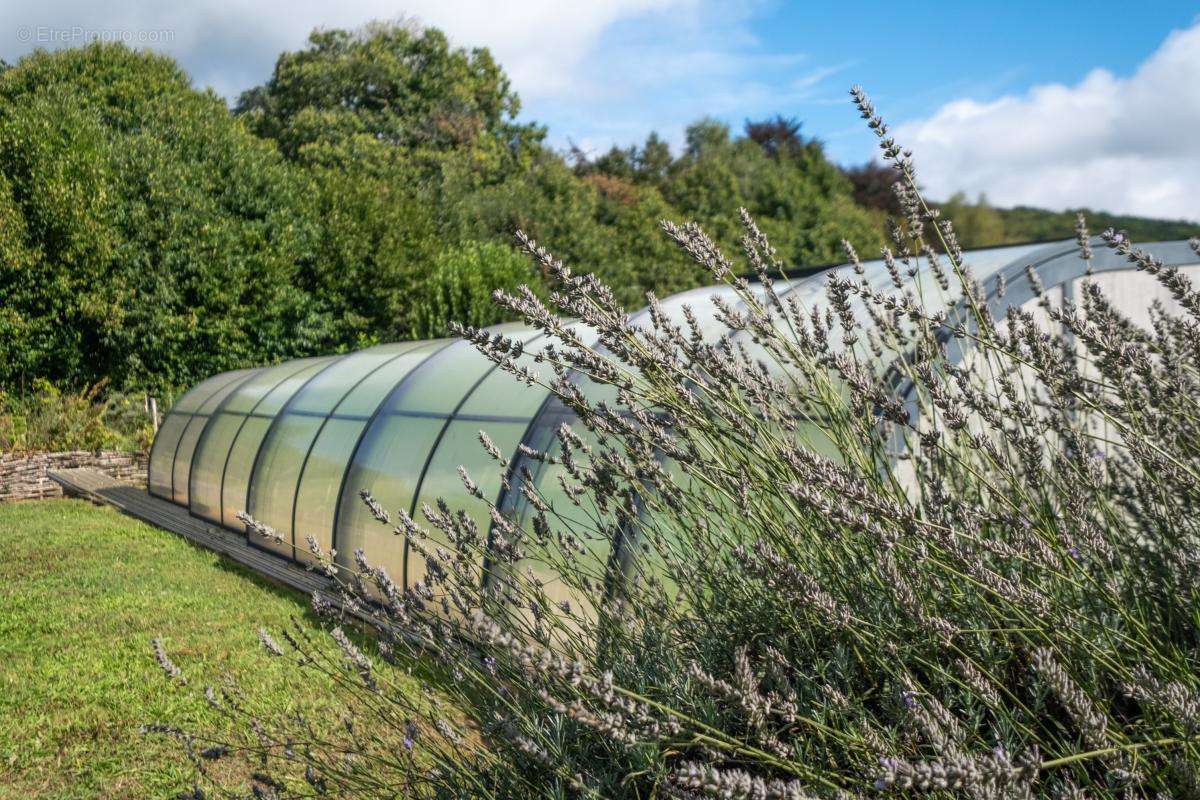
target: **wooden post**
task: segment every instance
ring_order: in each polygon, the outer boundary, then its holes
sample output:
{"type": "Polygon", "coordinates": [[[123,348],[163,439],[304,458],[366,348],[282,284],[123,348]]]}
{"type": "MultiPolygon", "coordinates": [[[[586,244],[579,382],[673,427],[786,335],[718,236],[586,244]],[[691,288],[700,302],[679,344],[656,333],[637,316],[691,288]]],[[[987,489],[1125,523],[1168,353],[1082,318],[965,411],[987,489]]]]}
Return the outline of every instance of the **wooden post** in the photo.
{"type": "Polygon", "coordinates": [[[149,411],[152,421],[154,434],[157,434],[159,426],[159,418],[156,398],[152,397],[148,398],[149,411]]]}

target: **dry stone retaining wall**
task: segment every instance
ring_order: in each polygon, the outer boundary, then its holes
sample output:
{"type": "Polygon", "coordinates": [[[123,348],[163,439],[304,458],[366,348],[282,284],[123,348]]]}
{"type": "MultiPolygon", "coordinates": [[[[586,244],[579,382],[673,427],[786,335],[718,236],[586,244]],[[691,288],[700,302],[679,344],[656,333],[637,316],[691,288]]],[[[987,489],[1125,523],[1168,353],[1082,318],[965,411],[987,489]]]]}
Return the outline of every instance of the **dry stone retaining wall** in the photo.
{"type": "Polygon", "coordinates": [[[0,502],[62,497],[61,487],[49,478],[47,473],[52,470],[85,467],[95,468],[131,485],[145,486],[147,479],[147,454],[113,451],[74,451],[70,452],[23,454],[0,454],[0,502]]]}

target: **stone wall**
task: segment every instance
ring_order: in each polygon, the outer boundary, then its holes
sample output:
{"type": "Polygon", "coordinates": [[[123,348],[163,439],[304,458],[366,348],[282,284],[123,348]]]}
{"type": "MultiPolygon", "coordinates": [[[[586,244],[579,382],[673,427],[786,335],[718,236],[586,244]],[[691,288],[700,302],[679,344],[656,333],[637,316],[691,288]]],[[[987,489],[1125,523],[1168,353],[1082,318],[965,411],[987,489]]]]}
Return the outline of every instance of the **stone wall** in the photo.
{"type": "Polygon", "coordinates": [[[147,480],[147,467],[148,459],[146,454],[111,451],[74,451],[70,452],[27,454],[0,454],[0,502],[62,497],[62,491],[60,486],[48,478],[47,472],[52,470],[85,467],[95,468],[132,485],[145,487],[147,480]]]}

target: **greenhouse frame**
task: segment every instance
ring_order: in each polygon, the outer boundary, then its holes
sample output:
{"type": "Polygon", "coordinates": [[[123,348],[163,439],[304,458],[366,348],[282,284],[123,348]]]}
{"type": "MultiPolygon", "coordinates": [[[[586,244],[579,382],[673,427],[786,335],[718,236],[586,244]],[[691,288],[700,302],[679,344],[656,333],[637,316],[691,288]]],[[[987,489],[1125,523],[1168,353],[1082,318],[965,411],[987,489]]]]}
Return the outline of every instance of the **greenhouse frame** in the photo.
{"type": "MultiPolygon", "coordinates": [[[[358,351],[218,374],[193,387],[170,408],[152,445],[149,467],[149,493],[187,508],[193,516],[249,536],[237,513],[243,511],[278,532],[281,541],[251,535],[251,543],[303,564],[312,560],[306,540],[310,534],[325,551],[336,550],[338,563],[352,566],[354,550],[362,549],[371,564],[384,567],[399,586],[412,586],[424,577],[424,561],[410,556],[405,539],[377,522],[359,495],[366,490],[387,509],[400,509],[419,520],[421,505],[443,499],[470,515],[482,532],[492,527],[489,501],[511,518],[521,519],[528,511],[520,491],[504,491],[501,471],[477,440],[482,429],[508,459],[508,475],[517,476],[526,465],[543,494],[560,495],[552,466],[526,458],[520,446],[543,451],[571,413],[543,388],[518,381],[461,338],[384,344],[358,351]],[[466,494],[458,470],[461,465],[475,481],[485,500],[466,494]]],[[[1028,306],[1038,300],[1026,274],[1031,265],[1054,300],[1072,299],[1086,267],[1076,242],[1024,245],[969,252],[966,258],[998,319],[1012,306],[1028,306]]],[[[1137,271],[1127,258],[1097,243],[1091,263],[1093,277],[1136,322],[1152,300],[1174,301],[1152,276],[1137,271]]],[[[685,304],[714,338],[727,332],[718,319],[712,297],[738,300],[730,287],[697,288],[661,300],[666,315],[681,321],[685,304]]],[[[808,308],[824,302],[825,271],[775,285],[808,308]]],[[[1194,271],[1200,259],[1185,241],[1155,243],[1144,248],[1167,265],[1194,271]]],[[[504,324],[492,330],[524,342],[526,363],[546,344],[545,336],[518,324],[504,324]]],[[[865,278],[882,291],[892,280],[882,260],[865,263],[865,278]]],[[[932,280],[923,273],[909,280],[913,291],[932,292],[932,280]]],[[[631,315],[633,324],[649,325],[647,310],[631,315]]]]}

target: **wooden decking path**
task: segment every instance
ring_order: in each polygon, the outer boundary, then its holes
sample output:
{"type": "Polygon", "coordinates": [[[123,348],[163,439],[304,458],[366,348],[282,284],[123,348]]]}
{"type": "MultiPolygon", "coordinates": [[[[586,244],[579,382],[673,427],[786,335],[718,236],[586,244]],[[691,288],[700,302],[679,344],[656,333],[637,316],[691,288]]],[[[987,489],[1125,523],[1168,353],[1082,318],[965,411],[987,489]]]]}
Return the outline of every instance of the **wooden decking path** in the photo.
{"type": "Polygon", "coordinates": [[[192,516],[185,508],[152,496],[145,490],[124,484],[97,470],[88,468],[49,471],[49,477],[62,486],[65,494],[84,498],[110,505],[140,520],[180,535],[201,546],[221,554],[265,577],[309,594],[316,592],[328,593],[330,582],[325,578],[271,553],[251,546],[245,537],[192,516]]]}

